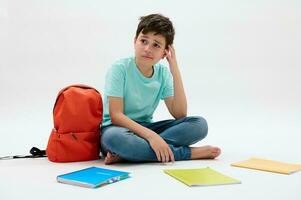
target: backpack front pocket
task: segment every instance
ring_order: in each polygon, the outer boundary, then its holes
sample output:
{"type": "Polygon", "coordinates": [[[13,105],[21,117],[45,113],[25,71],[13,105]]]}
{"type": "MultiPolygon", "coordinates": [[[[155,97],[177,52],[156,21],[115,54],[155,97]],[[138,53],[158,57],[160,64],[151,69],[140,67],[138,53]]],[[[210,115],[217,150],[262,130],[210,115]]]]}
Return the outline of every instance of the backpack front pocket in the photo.
{"type": "Polygon", "coordinates": [[[68,133],[59,133],[53,130],[50,136],[48,143],[47,151],[46,152],[48,157],[51,161],[58,162],[68,162],[81,161],[94,160],[99,159],[100,143],[100,139],[99,132],[84,132],[72,133],[74,132],[68,133]]]}

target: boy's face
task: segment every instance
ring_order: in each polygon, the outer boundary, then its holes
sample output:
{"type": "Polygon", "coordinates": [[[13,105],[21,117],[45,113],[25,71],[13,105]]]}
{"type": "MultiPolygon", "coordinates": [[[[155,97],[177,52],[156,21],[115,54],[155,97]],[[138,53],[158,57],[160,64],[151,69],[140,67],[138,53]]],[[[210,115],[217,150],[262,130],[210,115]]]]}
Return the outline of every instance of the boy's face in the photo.
{"type": "Polygon", "coordinates": [[[156,36],[154,32],[150,32],[146,34],[143,34],[141,30],[138,36],[134,41],[135,52],[136,60],[139,63],[145,66],[152,66],[158,62],[165,57],[165,49],[166,43],[165,39],[162,35],[158,34],[156,36]]]}

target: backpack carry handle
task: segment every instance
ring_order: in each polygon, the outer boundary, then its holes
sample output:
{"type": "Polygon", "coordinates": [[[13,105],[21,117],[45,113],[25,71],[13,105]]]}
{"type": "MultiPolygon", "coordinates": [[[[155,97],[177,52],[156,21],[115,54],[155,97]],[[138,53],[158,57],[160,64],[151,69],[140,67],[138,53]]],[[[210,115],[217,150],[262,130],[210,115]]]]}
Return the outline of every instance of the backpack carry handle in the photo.
{"type": "Polygon", "coordinates": [[[91,89],[95,90],[98,94],[100,94],[99,91],[94,88],[87,85],[81,84],[72,84],[74,85],[70,85],[60,90],[58,94],[55,102],[53,107],[53,111],[54,113],[54,109],[56,105],[60,95],[65,91],[70,88],[73,87],[75,87],[85,89],[91,89]]]}

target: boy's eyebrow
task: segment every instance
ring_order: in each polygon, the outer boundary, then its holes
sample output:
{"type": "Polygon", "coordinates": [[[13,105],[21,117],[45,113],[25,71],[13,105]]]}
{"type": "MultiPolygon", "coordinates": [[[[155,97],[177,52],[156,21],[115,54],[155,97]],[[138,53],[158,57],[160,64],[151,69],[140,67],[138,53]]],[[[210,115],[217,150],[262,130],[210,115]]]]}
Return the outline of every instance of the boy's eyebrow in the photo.
{"type": "Polygon", "coordinates": [[[156,40],[154,41],[156,42],[161,45],[162,45],[162,43],[156,40]]]}

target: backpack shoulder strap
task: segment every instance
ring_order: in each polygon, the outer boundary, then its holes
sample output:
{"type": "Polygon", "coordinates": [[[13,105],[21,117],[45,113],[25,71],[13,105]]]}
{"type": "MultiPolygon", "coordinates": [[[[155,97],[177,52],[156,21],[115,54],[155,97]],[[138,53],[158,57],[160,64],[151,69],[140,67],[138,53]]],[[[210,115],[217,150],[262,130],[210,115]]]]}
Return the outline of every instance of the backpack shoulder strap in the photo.
{"type": "Polygon", "coordinates": [[[32,155],[22,155],[6,156],[0,157],[0,160],[14,159],[23,158],[32,158],[47,157],[46,155],[46,151],[44,150],[40,150],[40,149],[36,147],[32,147],[30,151],[30,154],[32,155]]]}

